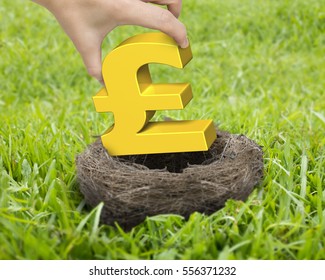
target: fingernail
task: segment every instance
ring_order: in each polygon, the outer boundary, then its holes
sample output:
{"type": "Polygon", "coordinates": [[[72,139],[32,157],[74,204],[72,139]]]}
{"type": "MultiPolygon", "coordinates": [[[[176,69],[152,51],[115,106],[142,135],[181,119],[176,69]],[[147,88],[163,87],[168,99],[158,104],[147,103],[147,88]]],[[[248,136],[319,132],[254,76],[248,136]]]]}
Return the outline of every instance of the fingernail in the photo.
{"type": "Polygon", "coordinates": [[[182,48],[187,48],[189,46],[189,42],[187,37],[180,46],[182,48]]]}

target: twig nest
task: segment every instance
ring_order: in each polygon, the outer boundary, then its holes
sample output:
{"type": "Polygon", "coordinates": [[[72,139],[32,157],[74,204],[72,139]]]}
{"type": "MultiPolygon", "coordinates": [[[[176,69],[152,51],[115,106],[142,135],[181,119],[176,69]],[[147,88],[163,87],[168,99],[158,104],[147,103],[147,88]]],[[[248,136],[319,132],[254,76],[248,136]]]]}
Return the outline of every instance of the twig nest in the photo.
{"type": "Polygon", "coordinates": [[[235,135],[219,131],[216,139],[209,150],[205,152],[196,152],[138,155],[117,157],[110,156],[102,145],[100,139],[88,147],[85,152],[77,157],[77,178],[80,185],[80,189],[84,196],[87,204],[93,207],[104,201],[104,207],[100,217],[103,223],[112,224],[116,221],[123,227],[127,229],[140,223],[148,216],[172,213],[187,217],[195,211],[210,214],[221,208],[228,199],[245,200],[251,192],[254,186],[258,184],[263,176],[263,157],[261,147],[243,135],[235,135]]]}

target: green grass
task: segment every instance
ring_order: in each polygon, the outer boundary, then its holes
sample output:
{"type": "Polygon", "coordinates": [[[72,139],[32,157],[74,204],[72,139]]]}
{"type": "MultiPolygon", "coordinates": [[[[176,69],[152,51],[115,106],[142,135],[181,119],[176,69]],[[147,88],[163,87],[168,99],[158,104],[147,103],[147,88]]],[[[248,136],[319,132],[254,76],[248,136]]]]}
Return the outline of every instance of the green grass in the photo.
{"type": "MultiPolygon", "coordinates": [[[[187,221],[176,215],[165,215],[147,218],[145,222],[128,232],[117,228],[98,224],[102,204],[91,211],[86,208],[76,182],[75,156],[94,140],[93,135],[101,134],[110,124],[112,117],[96,113],[91,98],[100,88],[96,81],[88,77],[78,54],[53,17],[45,10],[27,1],[2,0],[0,8],[0,259],[325,259],[325,253],[325,64],[325,0],[246,0],[218,0],[184,1],[182,20],[187,26],[194,56],[190,64],[183,71],[163,66],[151,66],[155,81],[170,82],[190,81],[193,87],[194,99],[185,110],[168,112],[169,116],[181,119],[213,118],[222,130],[245,134],[264,147],[265,178],[245,202],[229,201],[223,209],[210,216],[194,213],[187,221]]],[[[113,31],[103,45],[103,54],[107,53],[123,40],[135,34],[148,31],[143,28],[124,26],[113,31]]]]}

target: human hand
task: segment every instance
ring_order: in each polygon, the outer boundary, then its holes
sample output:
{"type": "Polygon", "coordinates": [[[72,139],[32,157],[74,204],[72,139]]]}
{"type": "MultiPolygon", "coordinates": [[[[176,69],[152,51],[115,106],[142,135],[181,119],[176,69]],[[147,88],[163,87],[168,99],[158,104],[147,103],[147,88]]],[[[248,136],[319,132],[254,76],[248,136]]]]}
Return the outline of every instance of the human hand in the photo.
{"type": "Polygon", "coordinates": [[[81,55],[88,72],[92,76],[103,83],[101,71],[101,45],[106,35],[116,27],[120,25],[136,25],[159,30],[170,36],[183,48],[187,47],[188,43],[185,26],[177,19],[180,13],[182,4],[182,0],[35,0],[33,1],[45,7],[52,12],[67,34],[71,39],[81,55]],[[168,11],[162,8],[148,3],[163,5],[167,5],[168,11]]]}

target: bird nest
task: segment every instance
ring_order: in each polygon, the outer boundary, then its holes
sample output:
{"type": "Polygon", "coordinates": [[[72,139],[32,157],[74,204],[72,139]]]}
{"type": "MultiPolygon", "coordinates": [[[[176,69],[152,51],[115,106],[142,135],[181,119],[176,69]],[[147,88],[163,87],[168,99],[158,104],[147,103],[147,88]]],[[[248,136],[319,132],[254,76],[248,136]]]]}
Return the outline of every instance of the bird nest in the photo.
{"type": "Polygon", "coordinates": [[[77,179],[87,204],[93,207],[104,201],[104,205],[101,215],[101,221],[106,224],[117,222],[124,228],[128,229],[142,222],[146,217],[161,214],[177,214],[187,217],[192,213],[196,211],[207,214],[211,214],[222,207],[228,199],[245,200],[254,188],[261,180],[263,176],[263,155],[261,147],[243,135],[234,135],[220,130],[217,134],[217,138],[208,151],[202,152],[193,152],[137,155],[127,156],[110,156],[105,149],[99,139],[78,156],[76,161],[77,167],[77,179]]]}

